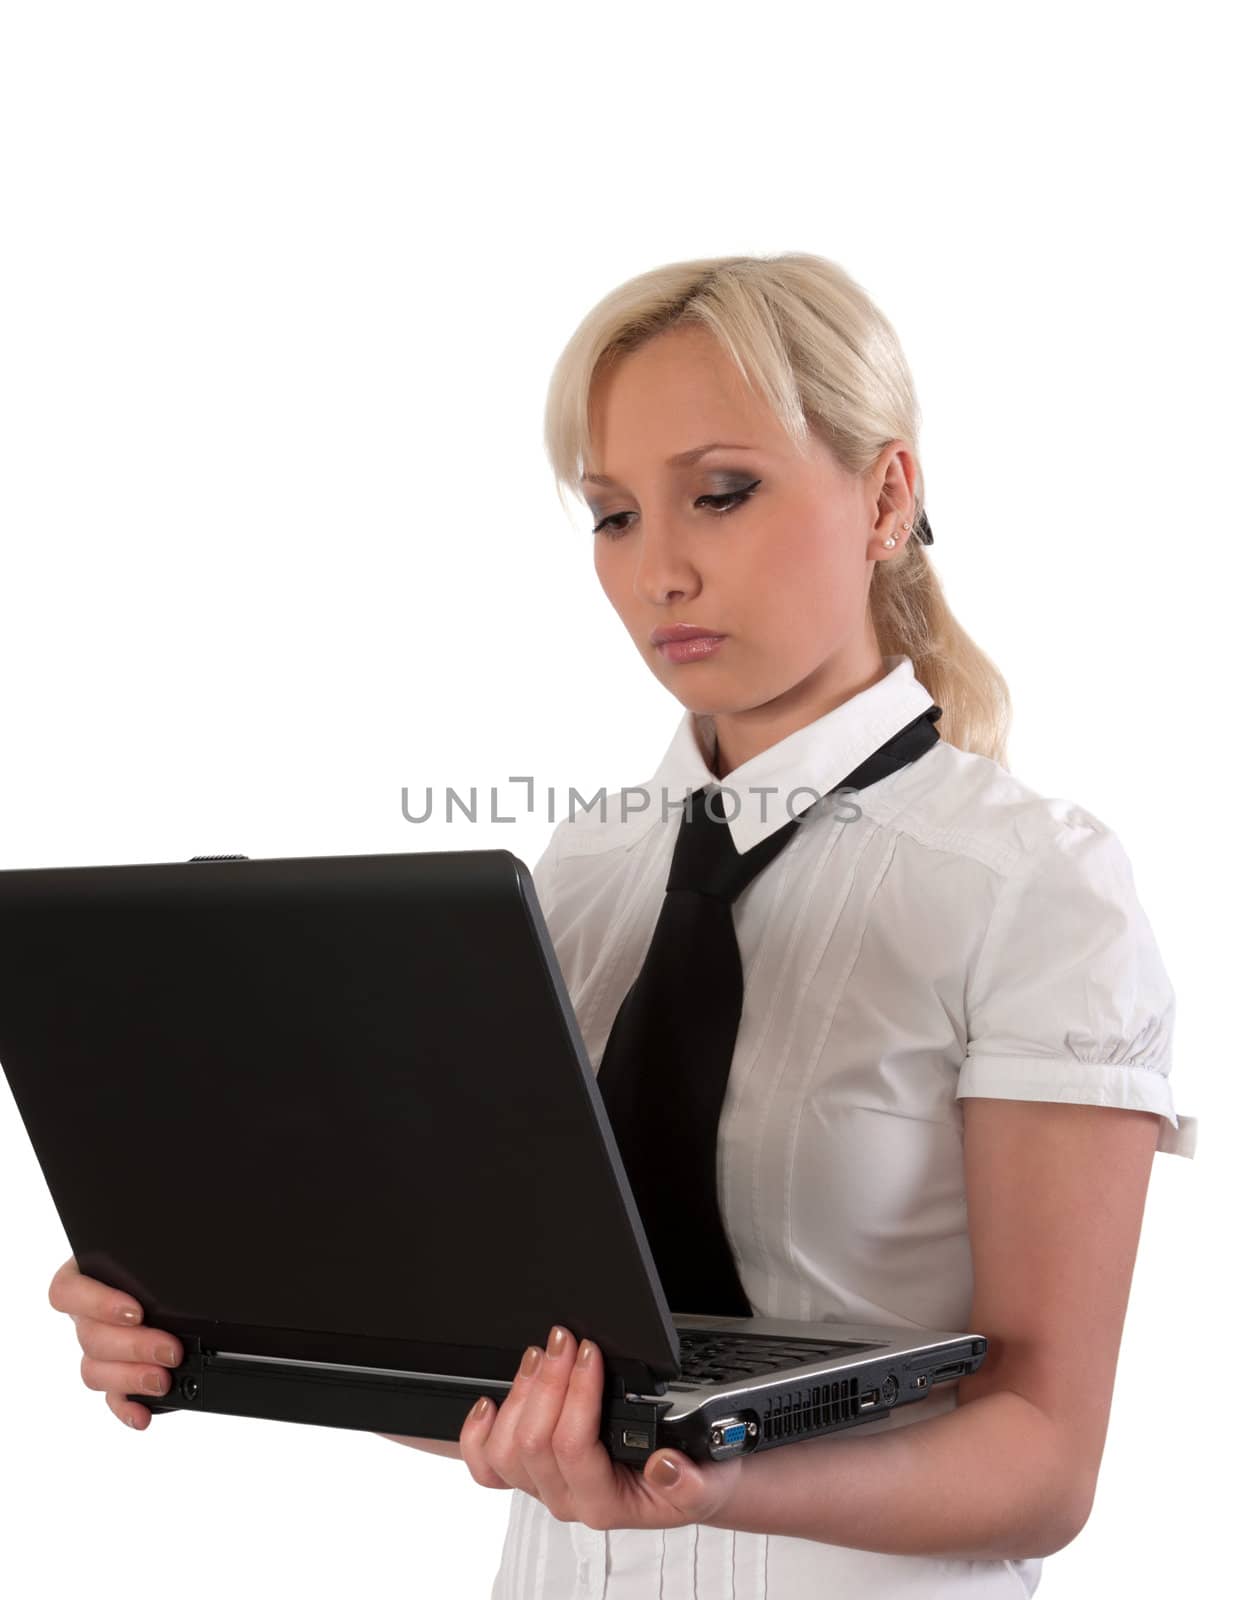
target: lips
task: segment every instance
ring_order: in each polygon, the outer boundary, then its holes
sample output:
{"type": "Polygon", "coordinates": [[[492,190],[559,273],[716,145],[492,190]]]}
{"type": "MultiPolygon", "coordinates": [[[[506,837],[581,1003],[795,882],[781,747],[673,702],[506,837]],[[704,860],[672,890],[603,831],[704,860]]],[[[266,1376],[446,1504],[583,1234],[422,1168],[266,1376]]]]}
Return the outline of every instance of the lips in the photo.
{"type": "Polygon", "coordinates": [[[699,630],[687,636],[671,640],[662,639],[656,647],[659,654],[671,663],[692,663],[709,659],[721,650],[726,636],[710,634],[699,630]]]}
{"type": "Polygon", "coordinates": [[[692,624],[675,624],[656,627],[650,635],[651,641],[655,646],[703,638],[719,638],[726,637],[714,631],[692,624]]]}

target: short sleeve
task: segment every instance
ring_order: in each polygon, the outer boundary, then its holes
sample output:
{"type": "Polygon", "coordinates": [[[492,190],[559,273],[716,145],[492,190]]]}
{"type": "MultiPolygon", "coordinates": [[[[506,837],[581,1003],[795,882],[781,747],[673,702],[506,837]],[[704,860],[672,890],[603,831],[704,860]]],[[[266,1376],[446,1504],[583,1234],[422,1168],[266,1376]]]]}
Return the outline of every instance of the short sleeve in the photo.
{"type": "Polygon", "coordinates": [[[1117,836],[1087,813],[1085,822],[1072,823],[1023,869],[1015,869],[1002,881],[968,987],[968,1050],[958,1075],[956,1095],[1069,1102],[1148,1110],[1161,1118],[1157,1150],[1193,1157],[1198,1118],[1177,1115],[1169,1083],[1176,999],[1147,917],[1137,897],[1130,862],[1117,836]]]}

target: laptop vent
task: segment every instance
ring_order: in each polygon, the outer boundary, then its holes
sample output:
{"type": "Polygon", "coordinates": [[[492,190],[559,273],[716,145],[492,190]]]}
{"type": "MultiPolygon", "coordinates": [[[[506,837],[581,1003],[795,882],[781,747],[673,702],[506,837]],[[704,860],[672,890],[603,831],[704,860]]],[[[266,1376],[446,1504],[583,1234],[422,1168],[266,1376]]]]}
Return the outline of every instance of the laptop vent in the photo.
{"type": "Polygon", "coordinates": [[[762,1414],[764,1442],[804,1434],[816,1429],[833,1426],[856,1415],[858,1410],[858,1379],[846,1379],[833,1383],[817,1385],[771,1397],[762,1414]]]}

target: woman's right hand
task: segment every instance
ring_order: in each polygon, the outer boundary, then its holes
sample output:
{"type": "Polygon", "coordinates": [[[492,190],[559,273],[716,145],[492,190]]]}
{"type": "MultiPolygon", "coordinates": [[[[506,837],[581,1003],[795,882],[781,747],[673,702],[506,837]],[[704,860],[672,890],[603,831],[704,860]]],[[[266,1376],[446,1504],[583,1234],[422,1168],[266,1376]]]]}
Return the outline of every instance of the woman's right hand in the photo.
{"type": "Polygon", "coordinates": [[[127,1399],[127,1393],[151,1392],[155,1400],[169,1390],[170,1370],[182,1362],[182,1345],[176,1336],[142,1326],[143,1308],[130,1296],[80,1272],[73,1255],[55,1272],[47,1296],[52,1307],[72,1317],[83,1354],[80,1369],[83,1382],[91,1390],[103,1390],[109,1408],[121,1421],[138,1430],[146,1429],[153,1415],[147,1406],[127,1399]]]}

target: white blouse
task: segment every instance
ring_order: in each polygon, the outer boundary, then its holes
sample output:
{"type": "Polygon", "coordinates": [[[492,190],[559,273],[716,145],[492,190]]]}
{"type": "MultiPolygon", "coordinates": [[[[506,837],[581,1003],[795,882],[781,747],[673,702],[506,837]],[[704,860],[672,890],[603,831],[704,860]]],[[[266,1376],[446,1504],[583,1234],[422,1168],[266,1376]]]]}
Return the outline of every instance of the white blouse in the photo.
{"type": "MultiPolygon", "coordinates": [[[[736,847],[743,852],[795,814],[802,820],[792,840],[733,905],[746,992],[718,1138],[718,1199],[742,1284],[756,1314],[807,1321],[841,1320],[967,1329],[972,1286],[959,1099],[969,1095],[1143,1108],[1161,1117],[1158,1151],[1193,1156],[1198,1119],[1176,1114],[1168,1081],[1174,997],[1121,844],[1108,827],[1073,802],[1039,796],[995,762],[940,741],[910,765],[854,794],[819,801],[933,699],[900,654],[875,684],[717,780],[707,762],[714,749],[712,720],[686,711],[654,778],[560,819],[532,877],[595,1070],[620,1004],[640,968],[659,913],[685,795],[718,780],[736,847]]],[[[599,1531],[556,1520],[538,1500],[516,1489],[492,1600],[805,1600],[821,1596],[1025,1596],[1037,1588],[1042,1560],[977,1562],[867,1552],[815,1541],[710,1528],[599,1531]]],[[[862,1427],[867,1432],[920,1423],[958,1403],[955,1384],[862,1427]]]]}

